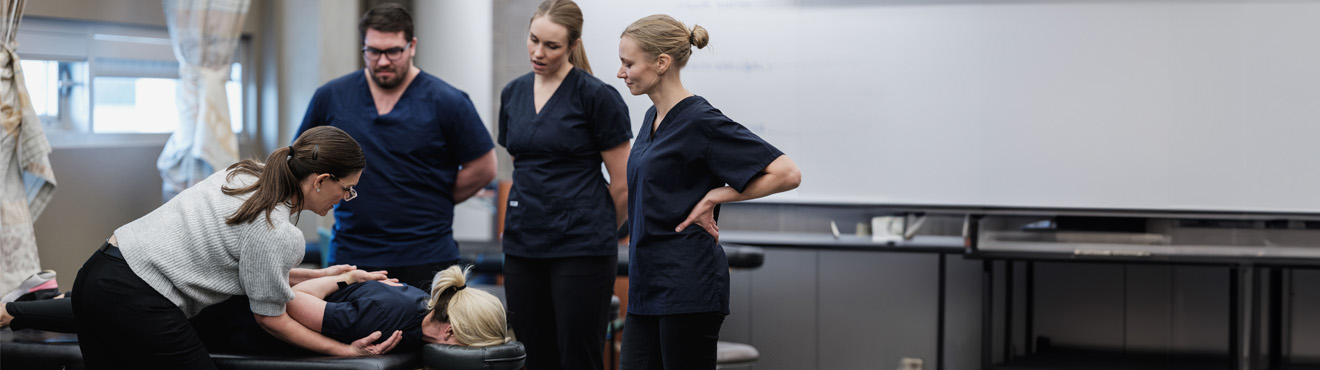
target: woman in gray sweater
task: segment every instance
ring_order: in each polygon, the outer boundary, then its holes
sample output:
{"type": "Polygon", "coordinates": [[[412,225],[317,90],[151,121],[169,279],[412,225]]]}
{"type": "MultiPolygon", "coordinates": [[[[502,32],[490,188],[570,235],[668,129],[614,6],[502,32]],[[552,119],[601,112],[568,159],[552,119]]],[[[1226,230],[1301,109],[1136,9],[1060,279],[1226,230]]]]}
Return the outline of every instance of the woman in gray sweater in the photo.
{"type": "Polygon", "coordinates": [[[326,126],[306,131],[291,146],[275,150],[264,163],[244,159],[184,191],[154,211],[119,228],[85,263],[74,282],[72,302],[86,368],[132,368],[215,369],[198,333],[188,319],[206,307],[236,295],[246,295],[255,318],[262,327],[280,339],[316,352],[342,356],[372,355],[390,351],[402,335],[396,331],[379,344],[380,332],[346,345],[298,324],[285,311],[285,304],[295,297],[290,279],[309,279],[315,276],[289,276],[292,269],[303,258],[305,242],[294,222],[301,209],[325,215],[340,201],[355,198],[355,186],[367,162],[356,140],[337,128],[326,126]]]}

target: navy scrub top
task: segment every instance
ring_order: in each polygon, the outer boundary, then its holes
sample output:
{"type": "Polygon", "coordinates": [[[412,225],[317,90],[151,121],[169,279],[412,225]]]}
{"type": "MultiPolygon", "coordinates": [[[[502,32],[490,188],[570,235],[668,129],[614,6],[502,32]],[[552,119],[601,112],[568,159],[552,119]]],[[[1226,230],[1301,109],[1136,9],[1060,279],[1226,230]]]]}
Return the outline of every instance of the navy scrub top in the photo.
{"type": "Polygon", "coordinates": [[[403,331],[401,340],[396,349],[409,351],[419,349],[425,343],[421,328],[422,321],[428,313],[427,305],[430,297],[426,292],[409,285],[393,286],[377,281],[369,281],[350,285],[327,296],[322,325],[322,334],[343,343],[349,343],[365,337],[376,331],[382,331],[382,340],[388,338],[395,329],[403,331]]]}
{"type": "MultiPolygon", "coordinates": [[[[718,111],[700,96],[690,96],[677,103],[652,134],[657,109],[650,108],[630,154],[627,171],[631,236],[630,245],[628,314],[665,315],[706,312],[729,313],[729,280],[726,256],[713,237],[700,226],[693,224],[680,232],[674,230],[708,191],[726,184],[740,192],[772,162],[784,153],[718,111]]],[[[714,213],[718,220],[718,205],[714,213]]]]}
{"type": "Polygon", "coordinates": [[[344,130],[360,145],[368,163],[356,187],[360,196],[351,201],[341,201],[335,206],[333,236],[329,244],[334,251],[332,264],[344,263],[371,266],[409,266],[459,260],[458,246],[453,238],[452,227],[454,203],[452,193],[460,166],[484,155],[494,148],[490,135],[466,93],[423,71],[409,85],[389,113],[379,115],[363,71],[357,70],[327,83],[315,91],[297,135],[317,126],[328,125],[344,130]]]}
{"type": "Polygon", "coordinates": [[[501,93],[498,141],[514,158],[513,185],[508,199],[503,242],[504,252],[511,255],[534,258],[552,258],[574,256],[611,256],[617,254],[616,213],[601,166],[603,162],[601,152],[627,142],[632,136],[627,108],[618,91],[583,70],[573,68],[537,114],[534,103],[534,73],[529,73],[510,82],[501,93]]]}

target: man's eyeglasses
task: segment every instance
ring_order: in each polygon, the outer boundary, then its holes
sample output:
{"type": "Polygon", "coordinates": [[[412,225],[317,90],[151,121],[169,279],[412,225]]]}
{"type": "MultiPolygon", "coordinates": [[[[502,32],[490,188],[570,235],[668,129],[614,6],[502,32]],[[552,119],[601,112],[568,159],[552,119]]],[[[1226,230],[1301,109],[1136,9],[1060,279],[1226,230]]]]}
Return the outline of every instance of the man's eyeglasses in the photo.
{"type": "Polygon", "coordinates": [[[364,46],[362,50],[364,56],[368,61],[375,62],[383,55],[391,61],[397,61],[401,59],[407,49],[411,47],[412,43],[410,40],[404,47],[396,47],[382,50],[380,49],[364,46]]]}
{"type": "MultiPolygon", "coordinates": [[[[342,188],[344,192],[344,201],[350,201],[357,197],[358,194],[353,186],[346,186],[342,188]]],[[[334,174],[329,174],[330,178],[337,182],[341,182],[334,174]]]]}

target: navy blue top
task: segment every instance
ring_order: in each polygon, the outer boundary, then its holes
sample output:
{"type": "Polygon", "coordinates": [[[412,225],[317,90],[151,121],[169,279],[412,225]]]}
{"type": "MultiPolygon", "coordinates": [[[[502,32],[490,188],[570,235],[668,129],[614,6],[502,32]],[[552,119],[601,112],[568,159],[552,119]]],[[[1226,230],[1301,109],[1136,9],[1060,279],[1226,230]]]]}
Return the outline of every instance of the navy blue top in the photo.
{"type": "MultiPolygon", "coordinates": [[[[729,313],[729,287],[728,264],[722,249],[701,226],[693,224],[680,232],[673,231],[709,191],[727,184],[740,192],[772,162],[784,153],[718,111],[700,96],[691,96],[682,100],[671,109],[654,133],[656,110],[654,106],[649,109],[628,161],[629,219],[631,231],[629,267],[629,291],[628,310],[630,314],[661,315],[706,312],[729,313]]],[[[718,220],[718,205],[714,213],[718,220]]]]}
{"type": "Polygon", "coordinates": [[[332,264],[342,263],[375,266],[406,266],[435,263],[459,259],[458,247],[452,236],[453,190],[460,165],[480,157],[493,149],[494,144],[467,94],[424,72],[415,77],[389,113],[379,116],[363,70],[358,70],[329,82],[316,90],[297,135],[315,126],[330,125],[344,130],[360,144],[369,163],[356,187],[360,195],[354,200],[336,205],[334,232],[330,243],[335,252],[332,264]]]}
{"type": "Polygon", "coordinates": [[[603,162],[601,152],[627,142],[632,136],[627,108],[617,90],[578,68],[573,68],[537,114],[534,103],[534,73],[528,73],[508,83],[501,93],[498,140],[514,158],[513,185],[508,199],[503,242],[504,253],[533,258],[549,258],[573,256],[608,256],[617,254],[616,213],[601,166],[603,162]]]}
{"type": "Polygon", "coordinates": [[[365,337],[376,331],[382,331],[382,340],[388,338],[395,329],[403,331],[401,340],[397,348],[407,350],[419,349],[425,343],[421,328],[422,321],[428,313],[427,304],[430,297],[426,292],[408,285],[393,286],[377,281],[368,281],[350,285],[327,296],[322,325],[322,334],[343,343],[349,343],[365,337]]]}

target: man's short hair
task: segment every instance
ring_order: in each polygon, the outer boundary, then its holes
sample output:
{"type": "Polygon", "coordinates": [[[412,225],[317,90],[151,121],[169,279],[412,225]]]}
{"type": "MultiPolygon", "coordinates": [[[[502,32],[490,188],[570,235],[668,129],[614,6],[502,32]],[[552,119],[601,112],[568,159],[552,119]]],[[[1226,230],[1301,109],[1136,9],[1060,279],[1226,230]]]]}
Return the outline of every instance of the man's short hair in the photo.
{"type": "Polygon", "coordinates": [[[359,30],[362,38],[365,40],[365,34],[368,29],[373,29],[381,32],[392,33],[403,31],[406,42],[410,42],[414,37],[414,29],[412,17],[406,8],[399,4],[395,3],[384,3],[369,10],[363,15],[359,23],[359,30]]]}

